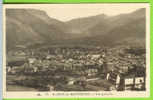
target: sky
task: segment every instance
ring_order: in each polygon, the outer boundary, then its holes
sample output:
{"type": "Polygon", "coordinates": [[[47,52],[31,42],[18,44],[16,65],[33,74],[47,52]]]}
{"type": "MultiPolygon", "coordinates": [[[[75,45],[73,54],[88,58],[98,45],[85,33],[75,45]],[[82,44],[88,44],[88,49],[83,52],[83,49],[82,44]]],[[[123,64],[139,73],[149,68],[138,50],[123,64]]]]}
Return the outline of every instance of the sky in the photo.
{"type": "Polygon", "coordinates": [[[81,17],[85,17],[92,16],[100,14],[105,14],[109,16],[113,16],[124,13],[129,13],[141,8],[145,8],[149,6],[147,3],[108,3],[105,3],[101,4],[40,4],[34,4],[18,5],[19,6],[11,5],[12,6],[7,5],[7,7],[18,8],[32,8],[39,9],[45,11],[50,17],[55,18],[62,21],[69,21],[69,20],[81,17]]]}

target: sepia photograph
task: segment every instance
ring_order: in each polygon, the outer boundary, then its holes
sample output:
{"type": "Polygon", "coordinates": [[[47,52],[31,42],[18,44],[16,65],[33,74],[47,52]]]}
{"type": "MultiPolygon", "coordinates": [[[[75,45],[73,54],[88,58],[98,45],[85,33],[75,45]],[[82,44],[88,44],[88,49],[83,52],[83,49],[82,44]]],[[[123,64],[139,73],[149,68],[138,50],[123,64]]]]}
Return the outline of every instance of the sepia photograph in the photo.
{"type": "Polygon", "coordinates": [[[149,25],[149,5],[144,3],[103,3],[99,4],[25,4],[17,5],[13,4],[7,5],[7,4],[3,6],[4,17],[3,24],[4,22],[3,45],[4,48],[3,53],[3,71],[4,77],[3,81],[4,89],[4,94],[7,98],[7,92],[10,95],[14,93],[37,93],[37,92],[56,93],[60,92],[67,93],[75,92],[78,93],[98,93],[112,93],[112,95],[120,95],[116,93],[127,93],[127,96],[146,96],[149,90],[150,63],[149,44],[150,46],[149,25]],[[128,95],[129,91],[132,95],[128,95]]]}

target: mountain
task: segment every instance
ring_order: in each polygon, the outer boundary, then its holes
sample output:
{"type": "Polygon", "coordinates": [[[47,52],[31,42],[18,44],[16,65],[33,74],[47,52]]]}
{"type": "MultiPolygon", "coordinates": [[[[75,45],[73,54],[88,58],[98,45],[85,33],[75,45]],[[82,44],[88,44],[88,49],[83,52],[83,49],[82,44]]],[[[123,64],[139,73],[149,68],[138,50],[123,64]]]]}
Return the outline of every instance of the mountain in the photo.
{"type": "Polygon", "coordinates": [[[100,20],[103,20],[105,23],[105,18],[108,17],[104,14],[99,14],[101,15],[90,16],[92,17],[86,17],[74,19],[71,20],[66,22],[67,26],[69,26],[69,28],[68,33],[77,34],[82,34],[82,35],[86,33],[87,30],[93,27],[97,24],[98,24],[100,20]]]}
{"type": "Polygon", "coordinates": [[[73,22],[76,29],[83,28],[79,30],[85,29],[81,32],[80,36],[80,38],[82,34],[86,33],[86,37],[82,37],[79,41],[81,41],[81,43],[94,44],[110,46],[120,43],[121,44],[122,42],[127,44],[131,41],[127,41],[127,40],[131,40],[131,38],[134,38],[133,43],[137,44],[138,43],[143,45],[145,44],[146,20],[145,16],[146,14],[146,10],[145,8],[141,8],[131,13],[116,15],[118,16],[105,16],[99,15],[92,17],[78,19],[72,20],[69,22],[67,23],[71,23],[72,26],[73,24],[73,22]],[[141,41],[138,42],[139,38],[141,41]],[[84,23],[83,25],[80,23],[84,23]],[[78,24],[79,23],[81,24],[78,24]]]}
{"type": "MultiPolygon", "coordinates": [[[[107,23],[104,23],[103,19],[98,21],[100,22],[99,23],[90,29],[89,29],[91,33],[100,33],[100,34],[104,31],[106,34],[109,30],[110,31],[117,28],[118,27],[123,27],[121,26],[125,27],[125,25],[130,24],[130,23],[136,25],[138,25],[137,21],[140,22],[138,21],[143,22],[145,22],[145,9],[143,8],[138,10],[137,10],[134,12],[126,14],[121,14],[119,15],[106,18],[105,21],[107,23]],[[104,26],[105,28],[103,28],[104,26]],[[103,30],[105,29],[105,31],[103,30]]],[[[141,26],[143,27],[145,25],[145,23],[141,26]]]]}
{"type": "Polygon", "coordinates": [[[106,44],[109,44],[121,41],[128,38],[135,38],[135,40],[138,39],[145,39],[146,26],[145,9],[141,8],[143,9],[140,9],[136,11],[129,14],[123,14],[111,17],[107,19],[107,23],[105,27],[107,28],[102,28],[103,24],[104,23],[100,23],[90,29],[91,35],[94,31],[94,34],[98,34],[98,37],[102,36],[101,37],[103,38],[103,42],[106,42],[106,44]]]}
{"type": "Polygon", "coordinates": [[[69,44],[74,45],[95,45],[104,46],[102,45],[109,46],[113,46],[121,44],[125,45],[126,44],[140,44],[145,45],[146,23],[146,13],[145,15],[146,10],[144,7],[133,12],[125,14],[121,14],[116,16],[108,16],[104,14],[96,15],[83,18],[72,19],[72,20],[66,22],[62,22],[56,19],[52,18],[47,15],[45,11],[38,10],[34,9],[6,9],[6,37],[7,49],[10,49],[15,47],[18,45],[26,45],[24,46],[31,45],[41,44],[46,45],[65,45],[69,44]]]}
{"type": "Polygon", "coordinates": [[[43,11],[32,9],[6,9],[6,37],[7,45],[10,49],[12,46],[19,45],[24,44],[24,45],[28,44],[39,43],[49,41],[53,41],[59,39],[57,40],[64,39],[62,38],[67,35],[63,33],[65,24],[64,26],[64,23],[52,18],[51,18],[43,11]]]}

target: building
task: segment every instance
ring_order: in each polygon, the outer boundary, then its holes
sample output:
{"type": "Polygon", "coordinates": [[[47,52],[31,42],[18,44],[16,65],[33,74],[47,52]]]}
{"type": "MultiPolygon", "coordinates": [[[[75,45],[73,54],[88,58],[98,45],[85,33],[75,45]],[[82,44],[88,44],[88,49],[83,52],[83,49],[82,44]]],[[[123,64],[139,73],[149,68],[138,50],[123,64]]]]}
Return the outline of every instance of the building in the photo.
{"type": "Polygon", "coordinates": [[[117,88],[120,90],[125,90],[126,91],[131,90],[135,91],[133,90],[145,90],[145,77],[144,76],[140,77],[139,77],[132,75],[128,75],[130,76],[126,76],[122,78],[121,78],[119,87],[117,88]]]}
{"type": "Polygon", "coordinates": [[[28,62],[29,64],[33,64],[36,60],[36,58],[28,58],[28,62]]]}

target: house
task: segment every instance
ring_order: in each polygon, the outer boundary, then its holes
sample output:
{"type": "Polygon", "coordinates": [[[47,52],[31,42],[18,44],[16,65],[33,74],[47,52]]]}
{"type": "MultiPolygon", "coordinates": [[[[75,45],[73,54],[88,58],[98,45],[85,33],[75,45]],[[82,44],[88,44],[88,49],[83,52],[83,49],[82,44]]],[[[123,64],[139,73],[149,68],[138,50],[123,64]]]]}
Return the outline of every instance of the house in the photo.
{"type": "Polygon", "coordinates": [[[83,83],[81,82],[85,82],[86,81],[86,77],[81,76],[83,77],[73,77],[67,76],[67,85],[77,85],[75,84],[80,85],[83,83]]]}
{"type": "Polygon", "coordinates": [[[13,54],[16,56],[26,56],[26,53],[21,50],[22,51],[18,51],[13,54]]]}
{"type": "Polygon", "coordinates": [[[28,62],[29,64],[33,64],[36,60],[36,58],[28,58],[28,62]]]}
{"type": "Polygon", "coordinates": [[[93,76],[97,74],[98,72],[98,67],[95,65],[85,65],[85,72],[87,75],[88,76],[93,76]]]}
{"type": "Polygon", "coordinates": [[[28,61],[24,60],[16,60],[14,61],[9,61],[7,64],[7,72],[10,73],[14,73],[15,75],[16,71],[15,69],[19,69],[21,68],[17,68],[22,66],[28,61]]]}
{"type": "Polygon", "coordinates": [[[135,80],[135,86],[134,84],[135,89],[142,90],[140,89],[144,90],[145,88],[145,77],[136,77],[135,80]]]}
{"type": "Polygon", "coordinates": [[[98,59],[102,56],[99,54],[94,54],[96,55],[91,55],[91,59],[94,60],[98,59]]]}
{"type": "Polygon", "coordinates": [[[74,84],[76,80],[73,78],[69,78],[68,81],[67,85],[68,84],[69,85],[73,85],[74,84]]]}
{"type": "Polygon", "coordinates": [[[92,76],[97,74],[98,70],[99,69],[93,68],[89,68],[91,69],[87,69],[86,72],[88,76],[92,76]]]}
{"type": "Polygon", "coordinates": [[[122,90],[127,90],[125,91],[130,90],[145,90],[145,77],[144,76],[140,77],[139,77],[132,75],[128,75],[130,76],[126,76],[122,78],[121,77],[121,82],[119,86],[119,89],[122,90]]]}
{"type": "Polygon", "coordinates": [[[53,86],[49,84],[48,83],[47,87],[49,91],[54,91],[54,86],[53,86]]]}
{"type": "Polygon", "coordinates": [[[57,58],[53,55],[47,55],[46,58],[48,60],[57,58]]]}
{"type": "Polygon", "coordinates": [[[133,90],[134,86],[134,76],[125,76],[125,77],[121,79],[121,83],[119,87],[119,88],[123,88],[120,90],[133,90]]]}
{"type": "Polygon", "coordinates": [[[110,81],[111,83],[115,85],[115,86],[117,89],[120,83],[120,77],[121,79],[119,72],[118,72],[112,70],[111,72],[107,73],[106,78],[106,80],[110,81]]]}

